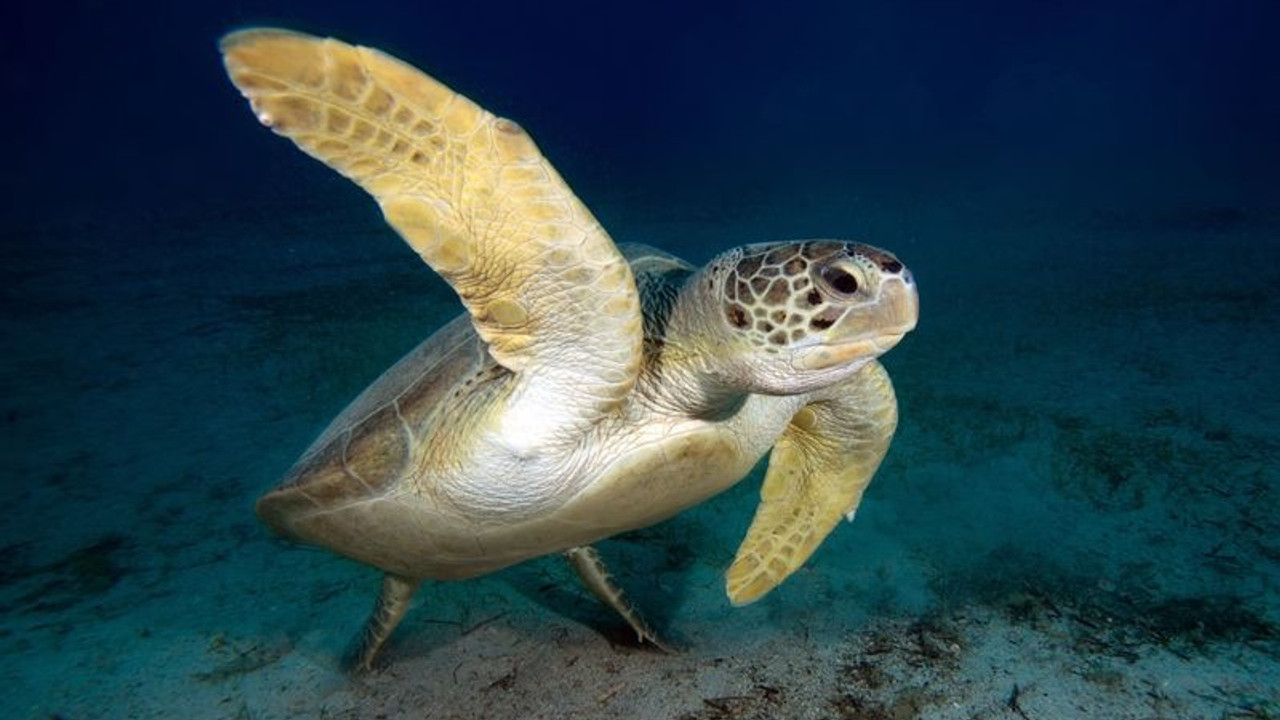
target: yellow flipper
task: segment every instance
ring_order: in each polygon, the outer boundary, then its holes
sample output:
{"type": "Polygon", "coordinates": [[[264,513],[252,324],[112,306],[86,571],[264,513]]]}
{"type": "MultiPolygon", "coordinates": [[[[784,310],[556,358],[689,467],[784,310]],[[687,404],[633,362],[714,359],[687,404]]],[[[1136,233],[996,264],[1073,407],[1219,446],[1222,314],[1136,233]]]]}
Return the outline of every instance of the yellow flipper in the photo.
{"type": "Polygon", "coordinates": [[[574,388],[573,399],[560,396],[566,416],[584,420],[612,409],[634,384],[640,361],[642,336],[640,303],[629,267],[601,226],[516,123],[495,116],[416,69],[377,50],[282,30],[254,29],[227,34],[221,44],[226,69],[233,83],[249,100],[260,121],[362,187],[377,200],[390,226],[457,291],[496,361],[514,372],[536,374],[539,382],[574,388]]]}
{"type": "Polygon", "coordinates": [[[773,449],[756,515],[727,574],[726,591],[734,605],[744,605],[760,598],[801,567],[843,516],[851,518],[887,450],[897,423],[897,406],[889,376],[874,359],[851,379],[819,393],[796,415],[773,449]]]}

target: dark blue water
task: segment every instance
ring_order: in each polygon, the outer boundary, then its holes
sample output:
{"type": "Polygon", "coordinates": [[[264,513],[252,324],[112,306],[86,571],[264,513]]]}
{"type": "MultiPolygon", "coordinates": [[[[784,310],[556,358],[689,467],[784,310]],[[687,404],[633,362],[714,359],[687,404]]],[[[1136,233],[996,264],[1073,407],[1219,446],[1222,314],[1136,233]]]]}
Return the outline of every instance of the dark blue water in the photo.
{"type": "Polygon", "coordinates": [[[1277,62],[1269,35],[1277,10],[1267,2],[1084,3],[1054,8],[1016,2],[868,4],[790,9],[763,1],[695,8],[662,2],[612,8],[599,2],[534,5],[511,3],[442,4],[427,11],[412,3],[211,4],[197,8],[145,4],[133,11],[85,2],[21,11],[5,45],[7,124],[18,135],[5,195],[19,208],[52,195],[69,204],[68,194],[140,206],[207,196],[256,196],[259,186],[245,181],[244,158],[279,151],[255,165],[255,174],[291,172],[290,157],[246,120],[220,70],[213,42],[229,28],[272,23],[378,46],[409,59],[501,114],[521,118],[579,187],[618,195],[640,175],[730,196],[802,183],[853,182],[883,204],[900,195],[1013,188],[1027,199],[1080,197],[1093,203],[1162,198],[1225,204],[1266,202],[1276,191],[1277,62]]]}
{"type": "Polygon", "coordinates": [[[13,13],[0,52],[8,171],[0,179],[0,502],[0,653],[13,685],[0,716],[37,718],[192,717],[412,717],[426,697],[451,699],[437,717],[877,717],[1273,717],[1280,714],[1277,514],[1280,389],[1276,288],[1280,283],[1280,4],[1272,2],[872,3],[392,3],[29,4],[13,13]],[[795,237],[853,237],[896,251],[921,282],[921,326],[885,359],[902,401],[899,435],[854,525],[840,527],[807,568],[762,604],[730,611],[719,582],[755,505],[760,472],[704,509],[602,547],[659,625],[692,648],[669,659],[591,646],[612,619],[589,608],[560,566],[542,560],[493,578],[429,590],[401,632],[395,661],[426,673],[380,676],[355,690],[337,673],[337,658],[371,601],[376,576],[330,556],[273,541],[250,509],[346,400],[455,311],[451,292],[388,232],[367,197],[260,126],[225,77],[215,43],[225,31],[275,24],[380,48],[413,63],[494,112],[518,120],[617,240],[652,243],[697,263],[734,244],[795,237]]]}

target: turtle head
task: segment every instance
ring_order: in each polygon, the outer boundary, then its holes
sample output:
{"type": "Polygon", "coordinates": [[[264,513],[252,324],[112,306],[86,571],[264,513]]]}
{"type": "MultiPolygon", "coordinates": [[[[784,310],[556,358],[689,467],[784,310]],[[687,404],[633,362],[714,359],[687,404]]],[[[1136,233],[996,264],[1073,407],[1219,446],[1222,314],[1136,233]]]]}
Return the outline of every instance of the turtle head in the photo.
{"type": "Polygon", "coordinates": [[[731,383],[762,393],[784,395],[806,392],[840,381],[897,344],[917,324],[918,293],[910,272],[893,254],[867,245],[838,241],[809,241],[751,245],[732,250],[714,259],[699,277],[706,302],[715,308],[714,318],[703,316],[710,332],[728,340],[721,346],[727,351],[719,356],[726,364],[716,372],[731,383]]]}

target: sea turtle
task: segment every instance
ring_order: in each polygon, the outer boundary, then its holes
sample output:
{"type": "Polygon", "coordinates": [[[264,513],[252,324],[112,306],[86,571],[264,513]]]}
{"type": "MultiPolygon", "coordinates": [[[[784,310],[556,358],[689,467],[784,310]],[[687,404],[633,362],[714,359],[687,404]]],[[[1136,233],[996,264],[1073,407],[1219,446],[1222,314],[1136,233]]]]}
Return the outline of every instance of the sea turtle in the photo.
{"type": "Polygon", "coordinates": [[[727,595],[735,605],[755,601],[801,566],[842,517],[851,519],[893,436],[898,412],[890,380],[877,359],[916,325],[918,301],[912,274],[891,253],[855,242],[824,240],[753,244],[724,252],[700,269],[653,247],[618,248],[517,124],[491,114],[418,70],[377,50],[274,28],[229,33],[221,42],[226,70],[261,122],[359,185],[376,199],[388,223],[458,293],[466,310],[391,367],[340,414],[255,508],[262,521],[284,536],[325,547],[385,572],[381,594],[350,659],[355,669],[369,669],[423,579],[466,579],[550,553],[565,553],[592,593],[620,613],[644,642],[658,639],[624,597],[591,544],[614,534],[655,524],[736,484],[772,448],[759,507],[727,575],[727,595]]]}

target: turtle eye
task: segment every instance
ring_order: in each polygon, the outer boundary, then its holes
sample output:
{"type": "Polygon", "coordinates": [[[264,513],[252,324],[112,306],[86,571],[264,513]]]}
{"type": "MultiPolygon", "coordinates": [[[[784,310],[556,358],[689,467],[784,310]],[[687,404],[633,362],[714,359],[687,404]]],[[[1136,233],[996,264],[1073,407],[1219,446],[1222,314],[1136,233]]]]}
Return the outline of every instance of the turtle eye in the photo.
{"type": "Polygon", "coordinates": [[[857,292],[859,285],[857,278],[850,272],[838,266],[831,265],[822,269],[821,275],[826,285],[840,295],[850,296],[857,292]]]}

